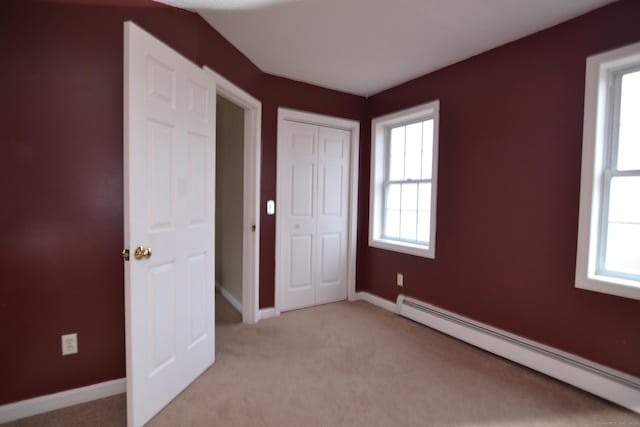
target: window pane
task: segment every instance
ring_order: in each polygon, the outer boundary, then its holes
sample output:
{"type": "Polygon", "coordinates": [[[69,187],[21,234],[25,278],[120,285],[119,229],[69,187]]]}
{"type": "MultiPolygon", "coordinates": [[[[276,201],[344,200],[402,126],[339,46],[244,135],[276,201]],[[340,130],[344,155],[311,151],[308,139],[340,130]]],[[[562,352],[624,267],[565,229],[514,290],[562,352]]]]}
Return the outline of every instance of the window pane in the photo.
{"type": "Polygon", "coordinates": [[[418,183],[412,183],[410,184],[402,184],[401,207],[402,210],[417,210],[417,199],[418,183]]]}
{"type": "Polygon", "coordinates": [[[609,218],[605,257],[605,270],[627,274],[640,274],[640,177],[633,176],[629,177],[614,177],[611,181],[609,200],[609,218]]]}
{"type": "Polygon", "coordinates": [[[385,226],[384,233],[385,237],[392,238],[400,238],[400,210],[394,210],[390,209],[385,211],[385,226]]]}
{"type": "Polygon", "coordinates": [[[405,127],[391,128],[390,154],[389,165],[389,180],[404,180],[404,161],[405,157],[404,153],[405,149],[405,127]]]}
{"type": "MultiPolygon", "coordinates": [[[[609,222],[640,223],[640,177],[635,176],[629,177],[615,177],[611,179],[609,210],[609,222]]],[[[637,250],[640,251],[640,243],[639,241],[637,250]]]]}
{"type": "Polygon", "coordinates": [[[400,238],[407,240],[416,241],[416,223],[417,219],[415,210],[411,211],[407,211],[403,210],[401,213],[400,238]]]}
{"type": "Polygon", "coordinates": [[[608,229],[606,252],[605,267],[607,270],[625,274],[640,275],[640,251],[639,247],[640,241],[640,224],[616,223],[610,223],[608,229]]]}
{"type": "Polygon", "coordinates": [[[430,227],[430,211],[419,211],[418,213],[417,236],[417,240],[422,243],[429,243],[430,227]]]}
{"type": "Polygon", "coordinates": [[[405,179],[412,179],[416,180],[421,178],[422,136],[422,122],[417,123],[406,126],[405,174],[405,179]]]}
{"type": "Polygon", "coordinates": [[[433,144],[433,118],[424,122],[423,123],[423,137],[422,160],[422,179],[432,179],[432,166],[433,144]]]}
{"type": "Polygon", "coordinates": [[[640,169],[640,71],[626,74],[622,77],[620,114],[620,122],[618,146],[618,157],[617,166],[618,170],[635,170],[640,169]]]}
{"type": "Polygon", "coordinates": [[[423,183],[419,185],[418,204],[418,210],[423,211],[427,211],[431,209],[431,183],[423,183]]]}
{"type": "Polygon", "coordinates": [[[386,209],[400,209],[401,184],[389,184],[387,187],[387,192],[386,209]]]}

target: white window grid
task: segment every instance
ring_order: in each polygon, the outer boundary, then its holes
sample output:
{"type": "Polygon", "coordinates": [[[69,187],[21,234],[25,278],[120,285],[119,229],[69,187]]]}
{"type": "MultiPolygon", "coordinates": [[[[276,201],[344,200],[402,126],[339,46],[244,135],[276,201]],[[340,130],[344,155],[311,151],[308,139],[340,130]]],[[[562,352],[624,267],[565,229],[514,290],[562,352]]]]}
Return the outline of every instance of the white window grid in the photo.
{"type": "MultiPolygon", "coordinates": [[[[429,120],[433,120],[433,117],[429,115],[392,125],[385,128],[385,159],[383,189],[382,230],[382,236],[384,239],[424,246],[429,246],[429,233],[427,233],[427,240],[420,240],[417,238],[418,222],[419,218],[418,211],[420,191],[416,190],[416,216],[415,220],[416,232],[416,239],[408,239],[396,236],[390,236],[386,234],[387,216],[387,206],[390,186],[396,184],[414,184],[418,186],[421,184],[432,184],[433,179],[411,179],[393,180],[389,178],[391,166],[391,133],[393,129],[405,127],[418,123],[422,123],[429,120]]],[[[424,148],[424,124],[421,142],[421,149],[420,154],[421,160],[421,165],[420,170],[424,169],[422,163],[424,159],[423,152],[424,148]]],[[[406,129],[405,132],[405,140],[403,158],[404,165],[403,170],[406,170],[406,129]]],[[[402,204],[403,196],[402,191],[404,185],[400,185],[400,205],[402,204]]],[[[403,220],[402,215],[403,210],[400,206],[399,211],[401,224],[403,220]]],[[[429,206],[431,210],[431,201],[429,201],[429,206]]],[[[429,224],[430,228],[434,224],[429,224]]]]}
{"type": "Polygon", "coordinates": [[[640,64],[610,72],[608,84],[609,88],[607,102],[608,106],[606,130],[608,143],[604,143],[604,165],[602,173],[602,201],[600,205],[599,219],[599,235],[598,239],[596,273],[599,275],[639,281],[640,275],[611,270],[605,267],[608,234],[610,200],[611,182],[617,177],[640,177],[640,169],[632,170],[618,170],[618,154],[620,123],[620,115],[622,92],[622,79],[624,75],[640,71],[640,64]]]}

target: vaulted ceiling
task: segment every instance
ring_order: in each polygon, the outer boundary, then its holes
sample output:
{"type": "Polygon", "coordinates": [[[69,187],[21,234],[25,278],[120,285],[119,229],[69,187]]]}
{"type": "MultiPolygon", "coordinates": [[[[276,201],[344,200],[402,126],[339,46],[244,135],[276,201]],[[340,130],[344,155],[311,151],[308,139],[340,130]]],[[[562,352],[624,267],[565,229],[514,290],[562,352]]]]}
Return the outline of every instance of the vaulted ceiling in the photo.
{"type": "Polygon", "coordinates": [[[260,68],[268,73],[354,94],[367,96],[567,20],[604,5],[613,0],[289,0],[157,0],[197,12],[260,68]]]}

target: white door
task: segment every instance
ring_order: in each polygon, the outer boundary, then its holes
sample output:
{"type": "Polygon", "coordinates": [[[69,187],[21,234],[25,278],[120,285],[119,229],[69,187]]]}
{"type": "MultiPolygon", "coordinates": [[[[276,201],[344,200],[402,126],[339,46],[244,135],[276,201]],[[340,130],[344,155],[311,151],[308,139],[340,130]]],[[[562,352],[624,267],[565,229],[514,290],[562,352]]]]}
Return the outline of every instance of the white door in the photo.
{"type": "Polygon", "coordinates": [[[211,76],[132,23],[125,23],[124,159],[125,191],[125,247],[130,249],[130,261],[125,263],[126,357],[127,363],[127,413],[129,426],[143,425],[214,362],[214,248],[215,82],[211,76]],[[141,257],[136,259],[136,247],[141,257]]]}
{"type": "Polygon", "coordinates": [[[347,299],[347,275],[348,211],[350,132],[313,125],[284,121],[280,133],[278,148],[281,153],[281,162],[278,166],[282,188],[279,213],[281,227],[279,231],[279,269],[281,273],[279,287],[280,309],[284,311],[347,299]]]}
{"type": "Polygon", "coordinates": [[[349,206],[350,146],[351,134],[347,131],[323,127],[319,127],[318,131],[319,139],[318,162],[318,195],[316,221],[317,225],[316,262],[316,304],[322,304],[347,299],[348,241],[349,206]]]}

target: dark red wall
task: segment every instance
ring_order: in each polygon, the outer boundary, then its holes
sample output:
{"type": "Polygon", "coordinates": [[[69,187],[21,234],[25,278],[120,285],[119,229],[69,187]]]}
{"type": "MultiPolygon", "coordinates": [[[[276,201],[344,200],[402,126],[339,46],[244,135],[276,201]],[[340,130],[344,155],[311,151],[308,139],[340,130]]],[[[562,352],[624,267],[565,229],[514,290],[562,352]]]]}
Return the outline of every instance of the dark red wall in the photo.
{"type": "MultiPolygon", "coordinates": [[[[574,289],[582,135],[585,67],[586,56],[640,40],[640,2],[631,0],[616,3],[555,27],[501,47],[373,96],[368,103],[370,118],[436,99],[440,100],[440,125],[436,260],[421,258],[360,246],[358,287],[394,301],[400,288],[395,287],[395,272],[405,273],[403,293],[472,318],[640,377],[640,301],[574,289]]],[[[360,216],[360,237],[367,232],[368,218],[360,216]]],[[[368,175],[362,173],[360,192],[368,192],[368,175]]],[[[366,203],[360,203],[360,210],[368,210],[366,203]]]]}
{"type": "MultiPolygon", "coordinates": [[[[262,138],[262,153],[263,165],[271,165],[269,169],[262,169],[262,206],[266,206],[266,200],[276,198],[276,177],[275,173],[276,157],[277,108],[281,107],[346,118],[361,121],[361,130],[370,125],[364,121],[365,113],[365,99],[339,92],[266,74],[264,74],[260,84],[260,91],[263,109],[262,138]]],[[[266,216],[266,210],[262,209],[261,223],[260,288],[260,307],[271,307],[274,303],[275,250],[275,216],[266,216]]],[[[368,141],[361,134],[361,154],[364,145],[368,145],[368,141]]],[[[361,156],[361,162],[368,162],[368,157],[364,158],[361,156]]]]}
{"type": "MultiPolygon", "coordinates": [[[[585,57],[589,54],[640,39],[638,2],[622,2],[375,96],[369,100],[264,74],[197,15],[142,0],[4,0],[0,7],[1,96],[0,189],[4,201],[0,214],[3,230],[0,253],[0,404],[125,376],[123,268],[119,254],[123,244],[122,95],[123,22],[131,19],[197,64],[207,64],[263,102],[262,200],[275,199],[276,119],[278,106],[361,120],[361,137],[358,257],[358,287],[391,299],[396,296],[395,271],[405,272],[405,293],[639,376],[638,302],[573,289],[585,57]],[[438,210],[438,258],[434,261],[367,248],[369,118],[435,98],[441,99],[440,186],[438,210]],[[60,335],[78,331],[80,354],[63,358],[60,354],[60,335]]],[[[273,305],[275,220],[262,214],[260,307],[273,305]]]]}
{"type": "MultiPolygon", "coordinates": [[[[3,227],[0,254],[0,404],[46,394],[125,376],[123,266],[119,253],[123,246],[123,22],[132,20],[200,66],[205,64],[263,101],[263,124],[262,200],[275,199],[275,173],[276,109],[279,105],[358,119],[364,118],[365,99],[266,75],[197,15],[144,0],[3,0],[0,6],[0,75],[3,86],[0,98],[0,114],[3,132],[0,141],[0,192],[3,198],[0,221],[3,227]],[[73,332],[79,333],[79,355],[61,357],[60,335],[73,332]]],[[[273,306],[274,217],[262,217],[262,225],[260,306],[273,306]]]]}

